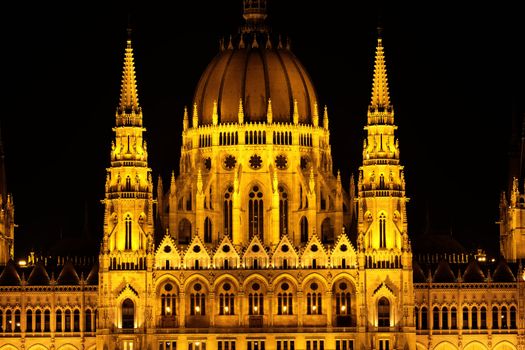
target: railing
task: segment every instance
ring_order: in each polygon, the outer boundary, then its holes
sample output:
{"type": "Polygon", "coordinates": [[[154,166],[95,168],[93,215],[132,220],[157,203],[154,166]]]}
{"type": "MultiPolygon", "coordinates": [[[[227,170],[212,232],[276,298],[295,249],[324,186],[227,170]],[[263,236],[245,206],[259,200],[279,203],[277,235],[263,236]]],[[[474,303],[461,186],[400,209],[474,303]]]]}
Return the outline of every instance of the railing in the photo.
{"type": "Polygon", "coordinates": [[[177,328],[178,326],[178,317],[175,315],[165,315],[159,317],[158,326],[160,328],[177,328]]]}

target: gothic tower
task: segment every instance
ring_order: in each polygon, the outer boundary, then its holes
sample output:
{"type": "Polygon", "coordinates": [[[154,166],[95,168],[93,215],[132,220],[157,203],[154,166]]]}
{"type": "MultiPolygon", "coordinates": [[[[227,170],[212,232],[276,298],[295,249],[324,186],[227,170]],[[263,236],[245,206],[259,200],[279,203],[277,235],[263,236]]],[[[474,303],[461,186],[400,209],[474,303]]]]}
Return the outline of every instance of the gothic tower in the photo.
{"type": "MultiPolygon", "coordinates": [[[[111,330],[144,327],[151,321],[148,317],[151,313],[148,307],[150,298],[149,291],[153,261],[152,256],[154,247],[153,236],[153,203],[151,170],[148,166],[148,154],[146,142],[143,137],[144,131],[142,110],[139,105],[131,37],[128,37],[125,51],[120,100],[116,113],[115,138],[111,145],[111,164],[107,171],[104,203],[104,231],[100,254],[99,307],[99,336],[96,347],[103,349],[111,340],[107,335],[111,330]]],[[[134,339],[136,345],[143,340],[134,339]]]]}
{"type": "Polygon", "coordinates": [[[226,235],[236,247],[246,247],[255,236],[270,247],[275,248],[282,237],[286,235],[293,244],[304,246],[314,234],[327,244],[335,244],[338,233],[349,227],[352,207],[351,202],[341,185],[341,178],[333,173],[327,109],[320,115],[314,87],[304,67],[290,50],[289,42],[280,37],[272,36],[266,23],[266,1],[246,1],[244,3],[244,22],[237,35],[222,42],[220,52],[212,61],[202,75],[195,91],[193,107],[184,110],[181,158],[178,178],[172,177],[170,188],[163,195],[159,193],[159,210],[163,231],[167,228],[178,244],[187,245],[196,237],[211,247],[221,242],[226,235]]]}
{"type": "Polygon", "coordinates": [[[376,333],[371,346],[377,348],[402,348],[404,344],[415,344],[413,321],[412,255],[407,230],[405,183],[403,171],[399,155],[399,144],[395,136],[394,110],[390,100],[382,35],[379,29],[376,51],[371,101],[368,110],[366,130],[367,134],[363,146],[363,163],[359,170],[358,189],[358,250],[359,268],[363,272],[360,276],[365,295],[362,299],[362,315],[366,318],[368,327],[376,333]],[[395,334],[392,329],[400,329],[402,333],[395,334]],[[387,347],[384,342],[390,342],[387,347]]]}
{"type": "Polygon", "coordinates": [[[7,192],[3,145],[0,134],[0,266],[5,266],[10,259],[13,258],[14,248],[14,207],[11,195],[7,192]]]}

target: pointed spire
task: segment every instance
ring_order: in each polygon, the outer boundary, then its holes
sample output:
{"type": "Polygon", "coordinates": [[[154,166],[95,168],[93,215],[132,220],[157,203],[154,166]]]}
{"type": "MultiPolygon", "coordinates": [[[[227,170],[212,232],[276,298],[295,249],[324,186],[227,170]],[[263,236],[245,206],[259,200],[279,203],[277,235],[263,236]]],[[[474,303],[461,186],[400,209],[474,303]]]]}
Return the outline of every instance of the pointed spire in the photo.
{"type": "Polygon", "coordinates": [[[213,102],[212,119],[212,123],[213,125],[217,125],[218,123],[218,109],[217,102],[215,99],[213,102]]]}
{"type": "Polygon", "coordinates": [[[184,106],[183,126],[183,131],[186,131],[188,128],[189,122],[188,111],[187,106],[184,106]]]}
{"type": "Polygon", "coordinates": [[[279,33],[278,40],[278,47],[276,48],[281,49],[283,48],[282,42],[282,38],[280,34],[279,33]]]}
{"type": "Polygon", "coordinates": [[[176,184],[175,175],[174,171],[172,171],[170,185],[170,195],[175,195],[176,193],[176,184]]]}
{"type": "Polygon", "coordinates": [[[192,122],[192,126],[193,128],[197,128],[198,126],[198,114],[197,103],[194,103],[193,107],[192,122]]]}
{"type": "Polygon", "coordinates": [[[164,194],[163,185],[163,183],[161,175],[159,173],[157,184],[157,198],[158,200],[162,198],[164,194]]]}
{"type": "Polygon", "coordinates": [[[241,33],[239,43],[239,49],[244,49],[245,47],[244,38],[243,40],[243,36],[241,33]]]}
{"type": "Polygon", "coordinates": [[[6,205],[7,201],[7,197],[8,195],[6,182],[5,163],[5,157],[2,139],[2,133],[0,128],[0,210],[2,204],[6,205]]]}
{"type": "Polygon", "coordinates": [[[273,114],[271,98],[268,99],[267,117],[267,122],[268,124],[272,124],[273,122],[273,114]]]}
{"type": "Polygon", "coordinates": [[[244,122],[244,114],[243,107],[242,98],[239,99],[238,117],[238,122],[239,124],[243,124],[244,122]]]}
{"type": "Polygon", "coordinates": [[[137,88],[133,53],[131,37],[131,29],[128,29],[128,38],[126,44],[123,72],[122,78],[120,100],[118,110],[120,114],[124,113],[128,114],[133,113],[140,114],[140,109],[137,88]]]}
{"type": "Polygon", "coordinates": [[[323,125],[324,129],[328,129],[329,127],[329,122],[327,106],[325,105],[324,109],[323,120],[323,125]]]}
{"type": "Polygon", "coordinates": [[[318,106],[317,101],[314,101],[314,106],[312,122],[314,127],[318,127],[319,123],[319,119],[318,106]]]}
{"type": "Polygon", "coordinates": [[[309,184],[309,188],[311,193],[314,193],[315,187],[315,179],[314,174],[313,167],[310,168],[309,184]]]}
{"type": "Polygon", "coordinates": [[[293,106],[293,124],[297,125],[299,121],[298,103],[296,99],[294,99],[293,106]]]}
{"type": "Polygon", "coordinates": [[[372,95],[371,99],[370,108],[374,110],[383,110],[391,107],[388,87],[388,83],[386,65],[384,51],[382,41],[382,28],[378,28],[378,36],[375,59],[374,74],[373,80],[372,95]]]}
{"type": "Polygon", "coordinates": [[[233,48],[232,35],[230,35],[229,38],[229,40],[227,48],[229,50],[233,50],[234,46],[233,48]]]}

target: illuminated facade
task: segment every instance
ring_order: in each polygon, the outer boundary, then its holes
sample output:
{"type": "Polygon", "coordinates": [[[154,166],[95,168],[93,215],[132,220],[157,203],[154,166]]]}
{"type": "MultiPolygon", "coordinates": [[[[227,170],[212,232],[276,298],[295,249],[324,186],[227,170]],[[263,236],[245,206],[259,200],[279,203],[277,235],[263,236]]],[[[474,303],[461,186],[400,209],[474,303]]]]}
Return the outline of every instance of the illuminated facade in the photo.
{"type": "Polygon", "coordinates": [[[98,263],[88,269],[70,261],[60,262],[56,280],[42,262],[36,263],[29,276],[21,275],[11,259],[0,276],[0,350],[148,349],[171,350],[217,350],[492,349],[523,349],[523,313],[524,283],[516,278],[506,263],[500,263],[492,275],[485,275],[475,260],[463,267],[465,273],[455,274],[444,259],[428,277],[414,260],[407,228],[405,181],[395,134],[394,111],[390,100],[382,36],[378,36],[370,106],[368,110],[362,163],[356,185],[351,179],[349,192],[343,189],[340,174],[333,173],[327,108],[321,112],[313,85],[303,66],[280,39],[272,39],[265,24],[266,5],[264,0],[244,0],[244,23],[238,36],[225,43],[204,72],[197,87],[191,111],[184,110],[179,176],[172,175],[169,188],[165,192],[160,179],[154,196],[142,111],[139,104],[131,38],[126,43],[122,83],[105,189],[103,238],[98,263]],[[155,227],[160,227],[163,236],[155,240],[155,227]]]}

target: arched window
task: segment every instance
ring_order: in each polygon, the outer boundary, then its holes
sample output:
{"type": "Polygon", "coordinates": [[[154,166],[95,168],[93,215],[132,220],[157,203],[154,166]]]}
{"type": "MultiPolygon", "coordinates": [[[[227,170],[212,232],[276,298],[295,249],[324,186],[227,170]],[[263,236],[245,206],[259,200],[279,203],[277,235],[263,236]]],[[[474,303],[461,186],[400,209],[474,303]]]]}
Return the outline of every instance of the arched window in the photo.
{"type": "Polygon", "coordinates": [[[263,219],[264,211],[263,194],[258,186],[254,185],[249,193],[248,214],[249,235],[250,239],[257,234],[262,241],[264,232],[264,221],[263,219]]]}
{"type": "Polygon", "coordinates": [[[278,186],[279,194],[279,221],[280,235],[286,235],[288,232],[288,195],[284,187],[282,186],[278,186]]]}
{"type": "Polygon", "coordinates": [[[92,322],[91,318],[92,314],[90,309],[87,309],[85,312],[85,331],[87,332],[91,332],[92,330],[92,322]]]}
{"type": "Polygon", "coordinates": [[[450,311],[451,319],[451,329],[457,329],[457,311],[455,307],[452,307],[450,311]]]}
{"type": "Polygon", "coordinates": [[[209,217],[206,217],[204,224],[204,239],[205,243],[211,243],[212,241],[212,223],[209,217]]]}
{"type": "Polygon", "coordinates": [[[322,223],[321,226],[322,238],[322,242],[326,244],[333,243],[334,243],[333,226],[332,228],[330,218],[325,218],[322,223]]]}
{"type": "Polygon", "coordinates": [[[432,316],[433,321],[432,325],[432,329],[439,329],[439,309],[436,305],[433,309],[432,314],[433,318],[432,316]]]}
{"type": "Polygon", "coordinates": [[[232,223],[233,223],[232,216],[232,210],[233,206],[232,203],[233,191],[233,187],[231,186],[230,185],[224,195],[223,215],[224,217],[224,235],[228,236],[231,240],[232,238],[232,234],[233,230],[232,223]]]}
{"type": "Polygon", "coordinates": [[[383,297],[379,299],[378,304],[378,327],[390,327],[390,304],[387,298],[383,297]]]}
{"type": "Polygon", "coordinates": [[[198,282],[193,285],[192,291],[190,295],[190,315],[194,316],[199,315],[197,316],[202,316],[206,315],[206,294],[203,290],[203,287],[201,283],[198,282]]]}
{"type": "Polygon", "coordinates": [[[480,329],[487,329],[487,316],[486,307],[482,306],[480,309],[480,329]]]}
{"type": "Polygon", "coordinates": [[[466,329],[470,328],[469,327],[469,324],[468,320],[469,312],[468,308],[465,306],[463,309],[463,316],[462,321],[463,327],[461,328],[466,329]]]}
{"type": "Polygon", "coordinates": [[[414,309],[414,313],[415,323],[416,329],[421,329],[419,321],[420,319],[419,311],[420,311],[418,307],[416,306],[414,309]]]}
{"type": "Polygon", "coordinates": [[[50,332],[50,314],[50,310],[48,309],[47,308],[44,312],[44,332],[50,332]]]}
{"type": "Polygon", "coordinates": [[[379,219],[379,228],[380,248],[386,248],[386,217],[384,213],[381,213],[379,219]]]}
{"type": "Polygon", "coordinates": [[[428,314],[427,309],[426,307],[422,307],[421,310],[421,329],[423,330],[427,330],[428,328],[428,314]]]}
{"type": "Polygon", "coordinates": [[[191,240],[191,235],[192,227],[191,223],[188,219],[184,218],[179,222],[179,235],[178,240],[180,244],[189,244],[191,240]]]}
{"type": "Polygon", "coordinates": [[[473,307],[471,310],[471,317],[472,329],[477,329],[479,328],[478,319],[478,312],[477,307],[473,307]]]}
{"type": "Polygon", "coordinates": [[[3,325],[4,323],[4,317],[3,312],[0,308],[0,333],[4,331],[3,325]]]}
{"type": "Polygon", "coordinates": [[[288,282],[283,282],[279,287],[278,293],[277,295],[278,299],[278,303],[277,314],[280,315],[293,315],[293,295],[290,290],[290,286],[288,282]]]}
{"type": "Polygon", "coordinates": [[[125,249],[127,250],[132,249],[132,222],[131,217],[128,213],[125,218],[125,249]]]}
{"type": "Polygon", "coordinates": [[[492,329],[497,329],[499,328],[498,323],[498,310],[497,306],[493,306],[492,311],[492,329]]]}
{"type": "Polygon", "coordinates": [[[254,293],[249,293],[249,315],[263,315],[264,313],[264,297],[262,293],[252,292],[254,293]]]}
{"type": "Polygon", "coordinates": [[[28,332],[32,332],[33,330],[32,324],[33,318],[33,314],[31,309],[27,309],[26,312],[26,331],[28,332]]]}
{"type": "Polygon", "coordinates": [[[42,313],[40,309],[37,309],[35,312],[35,332],[42,332],[42,323],[41,321],[42,313]]]}
{"type": "Polygon", "coordinates": [[[510,309],[510,327],[511,329],[515,329],[517,328],[516,319],[516,308],[515,306],[511,306],[510,309]]]}
{"type": "Polygon", "coordinates": [[[80,311],[77,309],[75,309],[73,313],[73,331],[76,332],[80,332],[80,311]]]}
{"type": "Polygon", "coordinates": [[[507,329],[508,327],[507,309],[504,305],[501,309],[501,328],[503,329],[507,329]]]}
{"type": "Polygon", "coordinates": [[[442,312],[442,329],[449,329],[449,313],[447,307],[443,307],[442,312]]]}
{"type": "Polygon", "coordinates": [[[219,315],[235,315],[235,296],[231,282],[226,282],[221,285],[219,292],[219,315]]]}
{"type": "Polygon", "coordinates": [[[12,332],[12,315],[11,310],[6,310],[5,314],[6,324],[6,332],[12,332]]]}
{"type": "Polygon", "coordinates": [[[177,295],[175,290],[173,284],[168,282],[162,287],[161,298],[161,316],[171,316],[176,315],[177,303],[177,295]]]}
{"type": "Polygon", "coordinates": [[[300,231],[301,243],[307,243],[308,241],[308,221],[306,217],[304,216],[303,216],[300,221],[300,231]]]}
{"type": "Polygon", "coordinates": [[[55,315],[56,320],[55,321],[55,328],[56,332],[61,332],[63,331],[62,326],[62,312],[59,308],[59,310],[56,310],[55,315]]]}
{"type": "Polygon", "coordinates": [[[64,330],[66,332],[71,332],[71,310],[67,309],[65,312],[64,330]]]}
{"type": "Polygon", "coordinates": [[[13,325],[15,326],[14,329],[15,332],[20,332],[21,330],[21,312],[18,308],[16,311],[15,309],[14,316],[15,320],[14,321],[15,324],[13,325]]]}
{"type": "Polygon", "coordinates": [[[134,328],[134,310],[135,312],[134,302],[130,299],[128,298],[123,301],[122,306],[122,328],[134,328]]]}
{"type": "Polygon", "coordinates": [[[381,189],[385,189],[385,187],[384,174],[380,174],[380,179],[379,188],[381,189]]]}
{"type": "Polygon", "coordinates": [[[322,294],[317,292],[310,292],[308,293],[307,294],[307,315],[318,315],[322,314],[322,294]]]}

